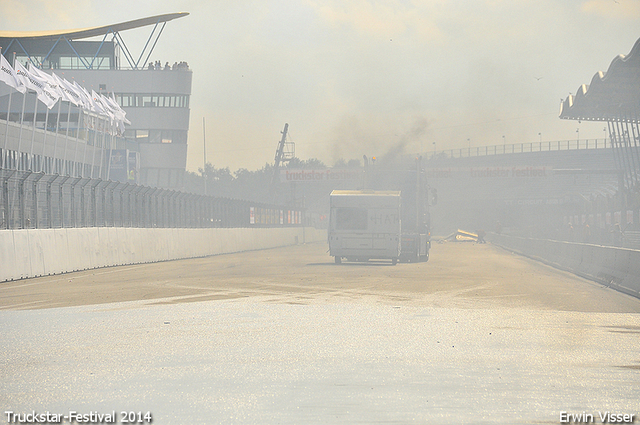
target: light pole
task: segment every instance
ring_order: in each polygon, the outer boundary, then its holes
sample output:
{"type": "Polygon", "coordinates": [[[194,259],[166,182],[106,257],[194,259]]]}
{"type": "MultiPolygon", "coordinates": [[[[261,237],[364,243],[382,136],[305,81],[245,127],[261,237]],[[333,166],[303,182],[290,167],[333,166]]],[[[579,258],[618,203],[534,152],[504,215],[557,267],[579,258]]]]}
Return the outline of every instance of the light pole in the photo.
{"type": "Polygon", "coordinates": [[[577,142],[579,146],[579,139],[580,141],[579,136],[579,129],[578,127],[576,131],[577,135],[577,142]]]}
{"type": "Polygon", "coordinates": [[[203,151],[204,161],[203,171],[204,193],[206,197],[207,195],[207,182],[206,165],[207,161],[206,152],[206,134],[205,121],[205,117],[203,117],[203,151]]]}
{"type": "Polygon", "coordinates": [[[541,132],[538,133],[539,139],[540,145],[542,141],[541,132]]]}

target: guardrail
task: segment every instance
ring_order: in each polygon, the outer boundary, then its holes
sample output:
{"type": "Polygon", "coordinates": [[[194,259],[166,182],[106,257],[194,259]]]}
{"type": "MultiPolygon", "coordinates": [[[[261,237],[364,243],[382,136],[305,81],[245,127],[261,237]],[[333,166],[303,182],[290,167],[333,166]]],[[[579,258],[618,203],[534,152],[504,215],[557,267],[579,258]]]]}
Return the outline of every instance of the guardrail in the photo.
{"type": "Polygon", "coordinates": [[[253,250],[265,249],[326,240],[326,230],[305,227],[286,227],[243,228],[180,229],[172,228],[130,228],[112,227],[10,230],[0,231],[0,282],[104,267],[201,257],[253,250]]]}
{"type": "Polygon", "coordinates": [[[579,275],[633,296],[640,298],[640,250],[567,242],[502,235],[491,233],[487,238],[491,243],[543,262],[550,265],[579,275]]]}
{"type": "Polygon", "coordinates": [[[303,209],[227,198],[219,198],[107,180],[38,173],[27,171],[0,169],[0,229],[29,229],[93,227],[184,228],[245,227],[271,227],[300,226],[313,220],[303,209]]]}

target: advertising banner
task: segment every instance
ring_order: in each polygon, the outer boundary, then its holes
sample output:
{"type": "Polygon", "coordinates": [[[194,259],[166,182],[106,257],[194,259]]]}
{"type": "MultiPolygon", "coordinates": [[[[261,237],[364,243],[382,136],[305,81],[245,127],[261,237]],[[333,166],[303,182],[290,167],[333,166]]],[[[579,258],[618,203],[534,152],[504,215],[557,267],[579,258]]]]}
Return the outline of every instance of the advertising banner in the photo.
{"type": "Polygon", "coordinates": [[[362,178],[362,170],[358,169],[282,169],[280,172],[280,181],[284,183],[287,182],[309,182],[346,181],[357,181],[362,178]]]}

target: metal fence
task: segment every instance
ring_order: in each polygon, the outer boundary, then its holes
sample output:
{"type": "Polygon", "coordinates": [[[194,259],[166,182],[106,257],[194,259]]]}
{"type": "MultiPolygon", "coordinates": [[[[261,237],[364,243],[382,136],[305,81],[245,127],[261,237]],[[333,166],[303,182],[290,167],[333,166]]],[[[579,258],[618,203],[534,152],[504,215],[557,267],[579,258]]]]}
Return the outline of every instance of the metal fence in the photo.
{"type": "Polygon", "coordinates": [[[587,149],[604,149],[612,147],[611,140],[604,138],[602,139],[592,139],[536,142],[508,144],[484,146],[471,147],[438,151],[433,151],[426,154],[427,158],[435,157],[439,158],[443,157],[448,158],[458,158],[484,156],[508,154],[554,151],[576,150],[587,149]]]}
{"type": "Polygon", "coordinates": [[[217,227],[262,227],[301,226],[313,220],[303,209],[240,200],[199,195],[182,192],[99,179],[84,178],[14,170],[0,169],[0,229],[58,228],[69,227],[185,227],[194,228],[217,227]]]}

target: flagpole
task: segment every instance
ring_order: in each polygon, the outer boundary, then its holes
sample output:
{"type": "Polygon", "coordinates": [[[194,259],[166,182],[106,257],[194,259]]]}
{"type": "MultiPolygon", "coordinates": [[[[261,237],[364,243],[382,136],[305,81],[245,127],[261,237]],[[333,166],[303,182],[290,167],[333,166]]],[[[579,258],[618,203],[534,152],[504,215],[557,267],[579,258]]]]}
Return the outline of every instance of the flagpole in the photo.
{"type": "MultiPolygon", "coordinates": [[[[56,133],[54,142],[53,161],[52,174],[54,173],[56,161],[57,147],[59,132],[60,114],[62,106],[62,98],[58,103],[58,107],[56,125],[56,133]]],[[[62,166],[60,171],[62,171],[62,166]]]]}
{"type": "Polygon", "coordinates": [[[48,130],[48,125],[49,109],[47,108],[45,116],[44,131],[43,141],[42,158],[40,167],[40,171],[42,171],[43,165],[45,161],[46,153],[45,151],[46,141],[48,130]]]}
{"type": "MultiPolygon", "coordinates": [[[[102,143],[100,151],[99,171],[98,178],[102,179],[103,177],[102,172],[103,170],[104,156],[105,147],[107,142],[108,137],[107,136],[108,133],[106,131],[103,135],[102,143]]],[[[109,123],[109,134],[111,131],[111,123],[109,123]]]]}
{"type": "Polygon", "coordinates": [[[7,152],[8,140],[8,131],[10,119],[11,107],[12,96],[13,90],[10,90],[8,103],[8,107],[6,119],[6,125],[5,129],[4,142],[2,162],[2,167],[4,170],[6,163],[6,158],[8,154],[7,152]]]}
{"type": "Polygon", "coordinates": [[[70,121],[71,102],[69,102],[68,110],[67,115],[67,121],[65,136],[65,145],[63,153],[63,165],[62,174],[65,175],[66,169],[66,161],[67,163],[66,157],[68,142],[69,129],[70,121]]]}
{"type": "Polygon", "coordinates": [[[96,127],[95,132],[94,142],[92,152],[91,173],[91,178],[93,178],[93,170],[95,162],[96,150],[98,146],[99,136],[101,132],[100,131],[102,125],[99,124],[101,120],[98,118],[96,127]]]}
{"type": "Polygon", "coordinates": [[[111,135],[111,138],[109,146],[109,153],[107,161],[107,169],[106,180],[109,180],[110,178],[110,170],[111,158],[113,149],[114,139],[114,135],[111,135]]]}
{"type": "Polygon", "coordinates": [[[21,161],[21,157],[22,157],[21,153],[22,131],[23,130],[24,116],[25,103],[28,92],[28,91],[23,94],[23,99],[21,111],[20,127],[19,134],[18,149],[17,151],[19,159],[18,160],[19,164],[21,161]]]}
{"type": "Polygon", "coordinates": [[[2,164],[2,169],[6,168],[5,166],[6,161],[5,159],[8,154],[7,152],[8,142],[8,131],[10,119],[11,107],[11,103],[13,90],[11,90],[9,94],[8,106],[6,119],[6,123],[4,139],[3,151],[2,164]]]}
{"type": "Polygon", "coordinates": [[[92,149],[92,157],[90,177],[93,178],[93,170],[95,159],[95,155],[99,140],[100,131],[102,123],[101,124],[102,121],[98,114],[98,116],[95,121],[94,133],[92,149]]]}
{"type": "MultiPolygon", "coordinates": [[[[74,151],[74,166],[76,173],[76,177],[84,177],[84,167],[80,167],[80,170],[78,170],[77,164],[78,146],[78,142],[80,139],[81,119],[83,122],[84,108],[79,106],[78,109],[78,116],[76,134],[75,139],[76,137],[76,147],[74,151]]],[[[74,82],[75,85],[75,79],[74,82]]]]}
{"type": "MultiPolygon", "coordinates": [[[[28,88],[23,95],[23,99],[21,111],[19,137],[17,153],[18,158],[18,162],[16,165],[16,169],[19,169],[22,157],[20,149],[21,149],[22,135],[24,119],[24,112],[26,99],[28,92],[28,88]]],[[[14,68],[15,70],[16,56],[16,52],[13,52],[13,56],[14,68]]]]}
{"type": "Polygon", "coordinates": [[[36,97],[34,101],[35,105],[34,111],[33,122],[31,143],[29,157],[29,165],[28,169],[32,172],[33,151],[33,147],[35,138],[36,122],[38,103],[37,94],[36,97]]]}
{"type": "Polygon", "coordinates": [[[84,145],[82,160],[82,177],[86,176],[85,175],[85,168],[86,152],[88,143],[89,135],[90,137],[89,130],[90,132],[89,127],[91,124],[91,118],[87,113],[87,117],[86,119],[84,115],[84,111],[82,111],[83,118],[82,121],[82,126],[87,128],[86,129],[86,141],[83,137],[84,145]],[[85,121],[89,122],[88,123],[85,127],[85,121]]]}
{"type": "Polygon", "coordinates": [[[76,134],[76,146],[74,150],[74,166],[75,172],[77,177],[82,177],[77,165],[78,164],[77,159],[79,147],[78,148],[79,140],[80,126],[80,122],[82,118],[81,116],[83,113],[83,108],[79,107],[78,108],[78,116],[76,134]]]}
{"type": "Polygon", "coordinates": [[[93,178],[93,167],[94,165],[96,148],[98,144],[98,138],[100,126],[100,121],[99,117],[96,121],[96,124],[94,130],[94,138],[92,152],[92,158],[90,172],[90,178],[93,178]]]}
{"type": "Polygon", "coordinates": [[[204,157],[203,180],[204,180],[204,195],[207,196],[207,184],[206,163],[206,138],[205,121],[205,117],[203,117],[203,137],[204,157]]]}
{"type": "MultiPolygon", "coordinates": [[[[107,122],[105,119],[104,131],[102,132],[100,146],[100,154],[99,159],[98,174],[97,178],[101,179],[102,177],[102,169],[103,153],[105,142],[107,130],[107,122]]],[[[109,122],[109,127],[110,125],[110,120],[109,122]]],[[[99,91],[101,91],[100,88],[99,91]]]]}
{"type": "MultiPolygon", "coordinates": [[[[2,153],[2,168],[5,169],[6,167],[6,161],[8,154],[7,150],[8,142],[8,131],[10,119],[11,107],[12,96],[13,90],[10,90],[8,102],[7,114],[6,119],[6,123],[4,139],[4,145],[2,153]]],[[[0,56],[2,53],[2,49],[0,46],[0,56]]]]}
{"type": "Polygon", "coordinates": [[[105,141],[106,127],[105,128],[105,132],[103,132],[101,140],[100,148],[100,152],[98,170],[98,174],[97,178],[101,179],[102,177],[102,167],[103,153],[105,141]]]}
{"type": "Polygon", "coordinates": [[[81,125],[82,127],[81,121],[84,122],[84,109],[80,107],[78,109],[78,116],[76,132],[75,136],[76,142],[76,146],[74,154],[74,166],[76,173],[77,177],[84,177],[83,172],[83,167],[78,167],[78,156],[80,135],[81,125]]]}

